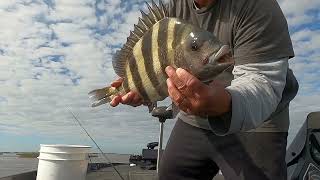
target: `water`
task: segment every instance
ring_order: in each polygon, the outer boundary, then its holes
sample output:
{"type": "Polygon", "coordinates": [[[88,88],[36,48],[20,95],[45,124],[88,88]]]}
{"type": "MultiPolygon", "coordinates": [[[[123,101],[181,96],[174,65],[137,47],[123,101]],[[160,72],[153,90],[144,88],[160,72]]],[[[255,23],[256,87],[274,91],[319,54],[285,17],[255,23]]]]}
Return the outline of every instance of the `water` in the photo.
{"type": "Polygon", "coordinates": [[[16,155],[13,153],[9,153],[11,154],[6,154],[0,155],[0,178],[18,174],[22,173],[36,170],[38,165],[38,159],[36,158],[20,158],[16,155]]]}

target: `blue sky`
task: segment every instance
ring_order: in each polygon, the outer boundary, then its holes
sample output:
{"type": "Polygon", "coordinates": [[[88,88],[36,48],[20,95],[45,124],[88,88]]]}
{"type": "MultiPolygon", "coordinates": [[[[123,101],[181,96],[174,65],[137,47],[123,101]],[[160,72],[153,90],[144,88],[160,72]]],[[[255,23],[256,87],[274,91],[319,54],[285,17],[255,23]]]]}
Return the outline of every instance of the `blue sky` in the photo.
{"type": "MultiPolygon", "coordinates": [[[[71,108],[106,152],[131,153],[138,153],[143,146],[152,141],[157,141],[158,129],[158,122],[148,114],[146,107],[134,108],[123,106],[116,108],[104,106],[93,109],[89,107],[87,92],[93,89],[102,87],[116,77],[111,66],[111,56],[125,41],[129,31],[137,21],[140,7],[144,9],[142,0],[129,1],[111,0],[0,0],[0,7],[0,147],[0,151],[37,151],[40,144],[47,143],[92,144],[72,118],[67,108],[71,108]]],[[[291,104],[291,124],[289,138],[289,142],[300,127],[308,113],[312,111],[320,110],[320,83],[319,79],[320,73],[320,0],[278,0],[280,5],[286,15],[296,54],[295,58],[290,61],[290,65],[297,77],[300,84],[299,94],[291,104]]],[[[169,121],[166,125],[165,133],[167,138],[175,121],[169,121]]]]}

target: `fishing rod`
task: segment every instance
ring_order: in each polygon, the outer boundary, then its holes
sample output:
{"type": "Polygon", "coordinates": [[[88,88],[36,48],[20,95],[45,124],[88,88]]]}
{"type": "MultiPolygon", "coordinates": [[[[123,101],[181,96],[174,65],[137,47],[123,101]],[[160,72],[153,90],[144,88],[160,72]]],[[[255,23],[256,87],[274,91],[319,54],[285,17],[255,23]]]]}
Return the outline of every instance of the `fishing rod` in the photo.
{"type": "Polygon", "coordinates": [[[84,127],[80,121],[71,110],[69,107],[68,110],[72,115],[75,120],[78,124],[85,132],[86,134],[92,141],[101,153],[107,162],[110,163],[112,167],[116,172],[122,180],[125,180],[118,170],[116,168],[108,157],[102,150],[93,138],[84,127]]]}

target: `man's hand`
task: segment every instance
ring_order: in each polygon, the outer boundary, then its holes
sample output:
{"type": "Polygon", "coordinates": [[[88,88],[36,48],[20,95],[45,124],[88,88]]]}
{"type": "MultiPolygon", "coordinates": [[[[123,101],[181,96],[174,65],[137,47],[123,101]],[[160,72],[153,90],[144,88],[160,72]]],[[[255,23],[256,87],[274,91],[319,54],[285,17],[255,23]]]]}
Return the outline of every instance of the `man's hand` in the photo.
{"type": "MultiPolygon", "coordinates": [[[[121,95],[115,96],[111,102],[110,101],[110,105],[114,107],[120,104],[120,103],[136,107],[142,105],[143,102],[142,99],[138,93],[131,91],[126,94],[122,96],[121,95]]],[[[117,88],[121,86],[123,82],[123,80],[124,79],[120,78],[119,79],[111,83],[111,86],[117,88]]]]}
{"type": "Polygon", "coordinates": [[[176,70],[170,66],[166,67],[166,72],[169,77],[167,80],[168,92],[172,100],[180,109],[189,114],[203,116],[217,116],[225,113],[231,110],[231,96],[220,83],[214,83],[207,85],[203,83],[194,76],[187,72],[186,70],[179,68],[176,70]]]}

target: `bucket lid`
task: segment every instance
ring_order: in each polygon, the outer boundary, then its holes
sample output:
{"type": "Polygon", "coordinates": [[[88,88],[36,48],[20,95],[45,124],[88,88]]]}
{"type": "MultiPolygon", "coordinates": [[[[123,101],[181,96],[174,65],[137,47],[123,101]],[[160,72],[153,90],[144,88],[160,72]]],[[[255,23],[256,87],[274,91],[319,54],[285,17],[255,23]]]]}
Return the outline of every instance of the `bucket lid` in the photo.
{"type": "Polygon", "coordinates": [[[41,144],[40,151],[40,152],[53,153],[85,153],[89,153],[91,146],[81,145],[76,145],[58,144],[41,144]]]}
{"type": "Polygon", "coordinates": [[[66,148],[64,147],[69,148],[91,148],[91,146],[83,145],[75,145],[61,144],[40,144],[41,147],[61,147],[66,148]]]}

